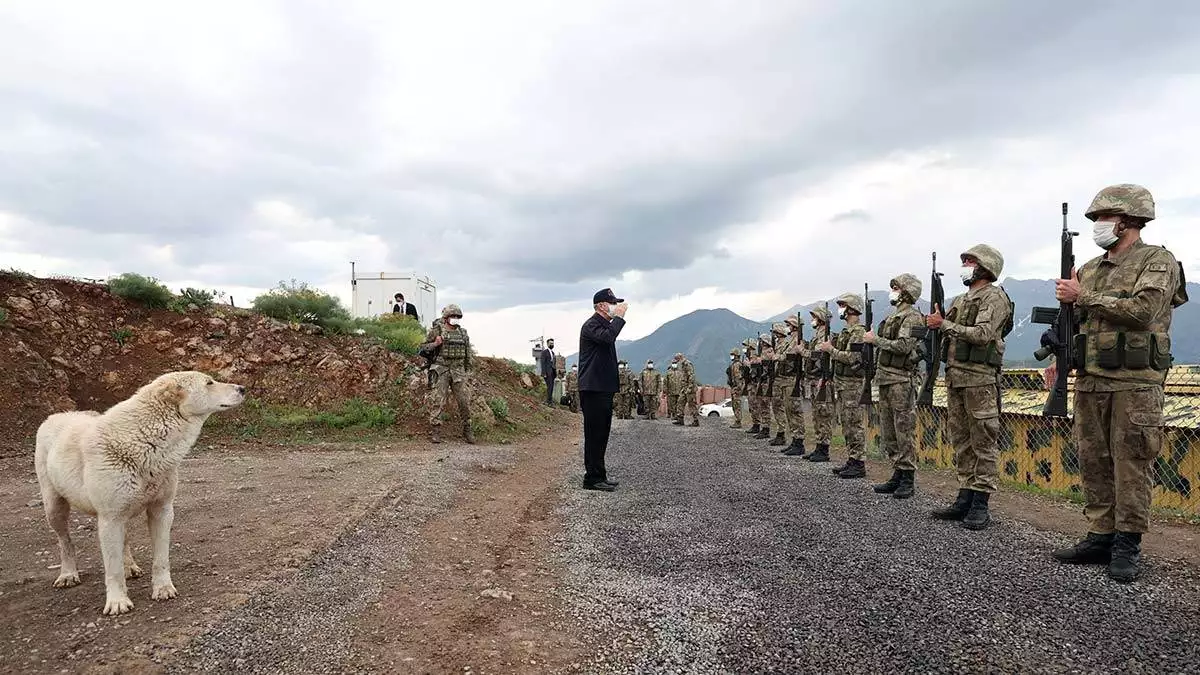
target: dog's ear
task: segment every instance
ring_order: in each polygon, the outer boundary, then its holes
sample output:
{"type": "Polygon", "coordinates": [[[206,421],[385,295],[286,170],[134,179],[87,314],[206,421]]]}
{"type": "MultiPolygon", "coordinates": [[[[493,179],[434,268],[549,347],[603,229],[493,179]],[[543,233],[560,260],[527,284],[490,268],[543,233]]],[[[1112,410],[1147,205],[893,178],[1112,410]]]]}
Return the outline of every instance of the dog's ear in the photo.
{"type": "Polygon", "coordinates": [[[157,399],[170,406],[175,407],[179,406],[184,400],[186,396],[186,390],[180,383],[173,381],[165,381],[160,384],[155,393],[157,399]]]}

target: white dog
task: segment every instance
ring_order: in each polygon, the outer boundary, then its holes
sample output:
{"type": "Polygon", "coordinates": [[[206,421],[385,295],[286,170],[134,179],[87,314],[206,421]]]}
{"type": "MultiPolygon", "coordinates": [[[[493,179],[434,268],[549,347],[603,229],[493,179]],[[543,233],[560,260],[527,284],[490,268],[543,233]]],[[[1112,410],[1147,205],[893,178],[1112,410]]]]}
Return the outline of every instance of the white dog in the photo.
{"type": "Polygon", "coordinates": [[[179,464],[194,443],[210,414],[242,404],[245,394],[244,386],[218,382],[202,372],[186,371],[164,374],[105,412],[79,411],[51,414],[37,431],[35,465],[48,522],[58,536],[61,559],[61,572],[53,586],[63,588],[80,584],[75,551],[69,535],[68,518],[71,507],[96,516],[105,576],[106,598],[103,614],[112,615],[129,612],[134,606],[128,595],[125,579],[142,574],[132,556],[126,536],[126,524],[145,511],[153,550],[151,598],[161,601],[178,595],[170,576],[169,545],[179,464]]]}

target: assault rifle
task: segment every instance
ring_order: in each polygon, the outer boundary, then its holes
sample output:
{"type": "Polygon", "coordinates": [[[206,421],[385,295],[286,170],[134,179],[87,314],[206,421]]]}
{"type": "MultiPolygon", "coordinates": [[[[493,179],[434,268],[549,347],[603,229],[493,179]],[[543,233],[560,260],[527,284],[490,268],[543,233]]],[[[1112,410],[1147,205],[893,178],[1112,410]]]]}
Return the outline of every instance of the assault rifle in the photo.
{"type": "MultiPolygon", "coordinates": [[[[918,352],[920,358],[926,362],[926,374],[916,402],[920,405],[931,406],[933,401],[933,390],[939,373],[943,337],[941,329],[930,329],[923,325],[911,329],[911,336],[919,339],[918,352]]],[[[930,292],[930,315],[936,311],[945,313],[945,297],[942,279],[943,274],[936,270],[936,252],[933,252],[930,292]]]]}
{"type": "MultiPolygon", "coordinates": [[[[833,376],[831,355],[827,352],[822,352],[818,359],[819,369],[817,390],[813,398],[818,402],[830,403],[834,401],[834,397],[831,387],[833,376]]],[[[831,321],[826,324],[826,340],[832,340],[831,321]]],[[[828,300],[825,303],[826,316],[830,316],[829,311],[828,300]]]]}
{"type": "MultiPolygon", "coordinates": [[[[866,405],[873,403],[872,390],[872,385],[876,367],[875,360],[874,345],[863,342],[850,347],[855,351],[860,351],[862,371],[864,376],[862,391],[860,395],[859,404],[866,405]]],[[[868,283],[864,283],[864,300],[865,308],[864,321],[867,331],[873,330],[873,302],[869,297],[868,283]]]]}
{"type": "Polygon", "coordinates": [[[775,335],[772,331],[770,342],[768,344],[772,351],[772,359],[765,362],[765,369],[767,377],[766,397],[774,397],[773,387],[776,377],[777,363],[774,359],[774,354],[776,339],[775,335]]]}
{"type": "MultiPolygon", "coordinates": [[[[1041,335],[1040,348],[1033,354],[1039,362],[1054,354],[1056,367],[1056,377],[1043,409],[1043,416],[1067,417],[1067,384],[1069,372],[1072,368],[1072,348],[1078,328],[1074,303],[1060,302],[1059,307],[1032,307],[1031,312],[1031,323],[1051,326],[1041,335]]],[[[1062,206],[1063,223],[1060,238],[1061,251],[1060,258],[1060,279],[1071,279],[1074,268],[1073,239],[1079,233],[1070,231],[1067,224],[1068,203],[1064,202],[1062,206]]]]}
{"type": "MultiPolygon", "coordinates": [[[[793,361],[794,376],[796,380],[790,393],[790,397],[799,397],[802,395],[801,390],[801,384],[804,376],[802,361],[800,354],[789,354],[788,358],[793,361]]],[[[803,328],[802,313],[797,311],[797,324],[796,345],[803,343],[803,328]]]]}

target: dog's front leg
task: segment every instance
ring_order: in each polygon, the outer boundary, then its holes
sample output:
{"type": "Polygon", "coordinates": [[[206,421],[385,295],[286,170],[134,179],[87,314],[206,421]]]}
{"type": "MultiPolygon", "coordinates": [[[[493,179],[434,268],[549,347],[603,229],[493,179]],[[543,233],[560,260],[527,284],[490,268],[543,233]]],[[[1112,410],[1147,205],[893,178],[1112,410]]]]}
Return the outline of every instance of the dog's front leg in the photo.
{"type": "Polygon", "coordinates": [[[98,514],[98,531],[105,575],[106,601],[103,613],[107,615],[114,615],[129,612],[134,605],[128,596],[124,571],[124,543],[126,524],[126,518],[117,516],[98,514]]]}
{"type": "Polygon", "coordinates": [[[152,575],[152,599],[163,600],[177,597],[177,592],[171,580],[169,557],[170,533],[173,521],[173,505],[169,500],[161,504],[152,504],[147,507],[147,517],[153,552],[152,575]]]}

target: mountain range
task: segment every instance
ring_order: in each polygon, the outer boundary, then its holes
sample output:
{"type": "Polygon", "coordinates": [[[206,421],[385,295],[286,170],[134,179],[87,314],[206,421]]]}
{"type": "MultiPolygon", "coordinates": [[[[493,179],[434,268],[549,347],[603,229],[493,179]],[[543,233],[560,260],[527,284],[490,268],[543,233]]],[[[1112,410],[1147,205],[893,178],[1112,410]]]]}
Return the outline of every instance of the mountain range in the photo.
{"type": "MultiPolygon", "coordinates": [[[[805,335],[811,335],[807,311],[827,301],[818,301],[794,306],[783,312],[760,321],[745,318],[725,308],[697,310],[666,322],[649,335],[633,341],[617,340],[618,357],[628,361],[631,368],[640,371],[648,359],[653,359],[661,372],[676,352],[683,352],[695,365],[698,381],[703,384],[724,385],[726,367],[729,361],[729,350],[745,339],[769,331],[771,324],[803,311],[805,335]]],[[[1037,362],[1033,357],[1046,326],[1030,323],[1030,308],[1034,306],[1056,307],[1053,280],[1009,279],[1001,284],[1016,306],[1014,329],[1006,339],[1005,367],[1043,367],[1050,362],[1037,362]]],[[[1200,364],[1200,302],[1191,301],[1176,310],[1172,324],[1172,347],[1176,364],[1200,364]]],[[[870,293],[876,325],[891,312],[885,288],[870,293]]],[[[943,283],[948,305],[965,289],[955,280],[945,276],[943,283]]],[[[827,303],[834,314],[832,330],[839,331],[843,325],[836,315],[836,306],[832,297],[827,303]]],[[[1200,284],[1187,283],[1188,296],[1200,299],[1200,284]]],[[[928,312],[928,301],[922,298],[917,307],[923,312],[928,312]]],[[[577,363],[577,354],[567,356],[568,363],[577,363]]],[[[924,291],[928,293],[928,279],[923,279],[924,291]]]]}

